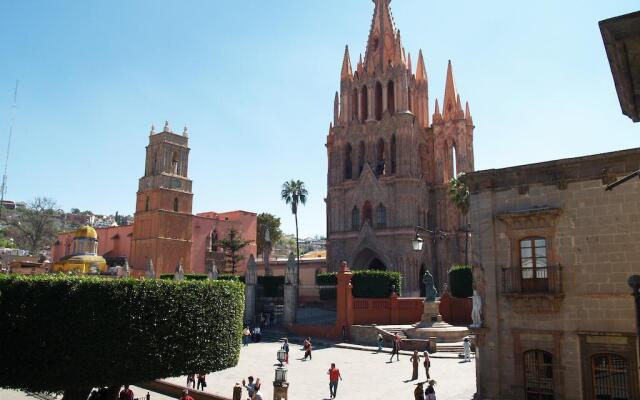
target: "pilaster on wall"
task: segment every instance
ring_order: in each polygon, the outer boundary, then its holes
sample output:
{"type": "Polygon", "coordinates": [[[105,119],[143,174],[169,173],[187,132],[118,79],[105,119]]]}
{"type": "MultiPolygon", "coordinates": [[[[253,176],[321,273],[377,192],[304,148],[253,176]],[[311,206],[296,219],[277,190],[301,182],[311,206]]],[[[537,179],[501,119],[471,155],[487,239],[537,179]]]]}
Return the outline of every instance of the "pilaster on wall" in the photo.
{"type": "Polygon", "coordinates": [[[337,275],[337,303],[336,324],[338,328],[343,329],[346,327],[347,330],[352,325],[354,320],[353,315],[353,300],[351,279],[353,275],[347,266],[343,266],[337,275]]]}

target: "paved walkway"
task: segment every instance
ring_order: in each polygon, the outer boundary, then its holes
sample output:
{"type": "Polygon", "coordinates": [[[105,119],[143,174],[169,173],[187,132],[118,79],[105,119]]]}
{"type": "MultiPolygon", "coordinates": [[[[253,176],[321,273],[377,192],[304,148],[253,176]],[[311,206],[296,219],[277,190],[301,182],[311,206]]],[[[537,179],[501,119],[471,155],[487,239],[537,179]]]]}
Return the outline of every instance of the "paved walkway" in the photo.
{"type": "MultiPolygon", "coordinates": [[[[319,348],[313,351],[313,361],[301,361],[303,353],[300,345],[291,345],[290,360],[288,367],[289,399],[321,400],[329,398],[327,371],[333,361],[340,370],[344,380],[339,383],[338,398],[353,400],[363,400],[384,399],[392,400],[413,399],[414,381],[410,381],[412,366],[408,355],[400,355],[400,361],[389,362],[389,354],[372,351],[346,349],[334,347],[319,348]]],[[[254,343],[242,348],[239,364],[235,367],[207,375],[207,391],[231,398],[233,385],[250,375],[260,378],[263,383],[263,393],[266,399],[273,398],[273,382],[276,365],[276,353],[280,346],[280,343],[254,343]]],[[[436,389],[438,400],[471,400],[475,391],[475,359],[465,364],[456,358],[432,358],[432,378],[437,381],[436,389]]],[[[181,385],[186,385],[186,377],[166,379],[181,385]]],[[[422,382],[426,379],[424,371],[421,367],[419,378],[422,382]]],[[[247,399],[245,390],[242,398],[247,399]]]]}

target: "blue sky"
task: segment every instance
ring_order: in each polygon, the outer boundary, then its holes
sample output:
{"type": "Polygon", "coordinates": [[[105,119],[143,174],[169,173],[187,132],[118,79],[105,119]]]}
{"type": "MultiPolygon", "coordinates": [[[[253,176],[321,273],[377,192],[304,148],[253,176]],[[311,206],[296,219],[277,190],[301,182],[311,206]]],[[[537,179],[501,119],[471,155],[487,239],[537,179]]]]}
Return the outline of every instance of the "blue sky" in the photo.
{"type": "MultiPolygon", "coordinates": [[[[293,217],[279,198],[280,184],[291,177],[307,182],[309,201],[300,212],[300,235],[325,234],[326,157],[325,144],[345,43],[350,46],[353,64],[365,45],[374,5],[370,0],[174,1],[90,1],[2,0],[0,4],[0,156],[4,159],[15,79],[21,80],[10,163],[7,198],[28,201],[37,196],[53,197],[63,209],[75,207],[101,213],[133,213],[138,179],[144,172],[144,150],[152,122],[159,129],[167,119],[176,132],[187,123],[190,133],[190,176],[194,182],[194,212],[242,209],[282,216],[284,231],[293,232],[293,217]]],[[[597,23],[603,19],[638,10],[638,1],[557,1],[505,2],[392,0],[391,7],[405,47],[416,61],[418,49],[423,49],[429,82],[431,112],[436,97],[442,100],[447,60],[452,59],[457,86],[463,101],[469,100],[474,121],[476,170],[638,147],[640,126],[621,114],[597,23]]]]}

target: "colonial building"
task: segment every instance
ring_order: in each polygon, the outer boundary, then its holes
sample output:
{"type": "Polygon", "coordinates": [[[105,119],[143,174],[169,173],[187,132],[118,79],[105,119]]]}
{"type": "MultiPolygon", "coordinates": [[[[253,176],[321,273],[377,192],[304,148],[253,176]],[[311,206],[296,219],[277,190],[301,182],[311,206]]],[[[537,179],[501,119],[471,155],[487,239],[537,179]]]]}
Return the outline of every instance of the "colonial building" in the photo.
{"type": "MultiPolygon", "coordinates": [[[[192,183],[188,176],[189,147],[186,128],[182,134],[174,134],[166,122],[162,132],[156,133],[152,127],[146,152],[144,176],[140,178],[136,201],[135,223],[131,225],[94,229],[95,234],[97,254],[104,257],[110,264],[123,262],[126,257],[132,269],[132,275],[144,275],[150,259],[153,263],[156,274],[173,273],[177,264],[181,263],[185,272],[206,273],[211,262],[215,262],[220,272],[229,272],[224,255],[216,242],[226,236],[233,228],[243,239],[253,241],[239,252],[244,258],[238,265],[238,273],[242,273],[251,254],[256,255],[257,214],[241,210],[223,213],[211,211],[192,215],[192,183]]],[[[74,232],[60,233],[52,248],[52,257],[55,263],[73,254],[74,232]]]]}
{"type": "Polygon", "coordinates": [[[337,270],[340,260],[345,259],[355,268],[369,268],[399,271],[404,274],[405,294],[418,294],[422,272],[430,269],[438,284],[446,281],[446,272],[452,263],[463,261],[464,232],[460,214],[448,198],[448,180],[459,173],[473,171],[473,122],[467,104],[464,109],[456,87],[450,61],[447,70],[445,91],[441,110],[437,98],[433,115],[429,113],[428,79],[423,54],[419,52],[415,71],[412,66],[411,54],[406,54],[389,8],[390,0],[374,0],[375,8],[364,57],[360,55],[354,71],[348,46],[345,50],[340,79],[340,91],[335,94],[333,121],[326,142],[328,158],[327,230],[328,269],[337,270]],[[416,254],[410,244],[416,232],[416,225],[421,225],[434,233],[422,251],[416,254]]]}
{"type": "Polygon", "coordinates": [[[471,173],[463,178],[471,190],[470,216],[473,229],[473,254],[476,288],[483,300],[483,325],[475,330],[477,338],[477,384],[480,399],[640,399],[636,342],[634,299],[627,284],[628,277],[639,270],[640,248],[640,180],[631,180],[611,191],[605,191],[605,185],[640,168],[640,148],[623,151],[471,173]]]}

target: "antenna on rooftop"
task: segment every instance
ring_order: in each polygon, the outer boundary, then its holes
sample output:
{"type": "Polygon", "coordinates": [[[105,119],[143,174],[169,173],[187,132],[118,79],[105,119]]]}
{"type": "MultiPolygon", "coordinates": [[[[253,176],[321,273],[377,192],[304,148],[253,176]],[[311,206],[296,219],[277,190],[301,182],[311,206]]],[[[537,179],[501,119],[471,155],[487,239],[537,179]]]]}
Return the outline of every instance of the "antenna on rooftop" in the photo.
{"type": "Polygon", "coordinates": [[[10,124],[9,131],[6,154],[5,160],[4,171],[2,178],[2,184],[0,188],[0,217],[2,214],[2,210],[4,206],[4,198],[7,188],[7,173],[10,150],[11,142],[13,131],[15,119],[15,115],[17,104],[17,96],[18,90],[19,80],[16,80],[14,92],[13,103],[11,109],[10,124]]]}

